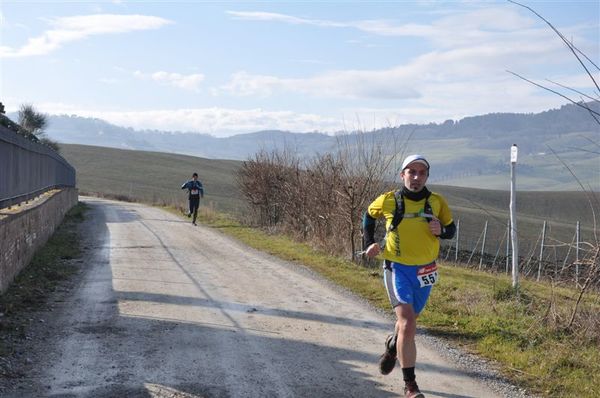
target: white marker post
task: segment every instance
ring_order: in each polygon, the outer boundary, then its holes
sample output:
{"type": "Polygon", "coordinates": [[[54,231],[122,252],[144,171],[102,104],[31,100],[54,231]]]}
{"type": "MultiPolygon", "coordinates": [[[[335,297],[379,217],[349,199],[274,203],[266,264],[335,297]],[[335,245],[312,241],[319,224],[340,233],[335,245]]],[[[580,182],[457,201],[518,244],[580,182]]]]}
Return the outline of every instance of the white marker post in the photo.
{"type": "Polygon", "coordinates": [[[519,261],[518,244],[516,212],[516,174],[515,170],[517,161],[518,149],[515,143],[511,148],[511,180],[510,203],[510,220],[511,230],[512,256],[512,286],[515,290],[518,289],[519,283],[518,278],[519,268],[518,259],[519,261]]]}

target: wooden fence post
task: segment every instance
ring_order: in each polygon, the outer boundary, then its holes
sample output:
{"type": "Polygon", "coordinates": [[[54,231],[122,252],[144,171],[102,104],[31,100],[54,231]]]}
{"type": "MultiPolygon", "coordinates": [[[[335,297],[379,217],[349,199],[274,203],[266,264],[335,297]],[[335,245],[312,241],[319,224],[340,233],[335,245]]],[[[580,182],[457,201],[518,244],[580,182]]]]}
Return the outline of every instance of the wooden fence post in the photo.
{"type": "Polygon", "coordinates": [[[580,223],[581,222],[577,221],[576,226],[576,243],[575,247],[576,249],[575,274],[575,283],[576,289],[579,285],[579,265],[580,257],[579,259],[580,239],[580,223]]]}
{"type": "Polygon", "coordinates": [[[538,265],[537,281],[539,281],[541,276],[541,271],[543,258],[544,250],[544,241],[545,243],[546,226],[547,224],[546,219],[543,223],[542,235],[541,240],[540,251],[540,255],[538,265]]]}
{"type": "Polygon", "coordinates": [[[460,228],[460,219],[457,220],[456,230],[456,234],[455,251],[455,265],[458,261],[459,246],[460,228]]]}
{"type": "Polygon", "coordinates": [[[481,251],[479,266],[479,270],[481,270],[482,267],[484,254],[486,241],[487,232],[488,224],[488,220],[486,220],[484,228],[483,236],[483,240],[482,244],[481,251]]]}

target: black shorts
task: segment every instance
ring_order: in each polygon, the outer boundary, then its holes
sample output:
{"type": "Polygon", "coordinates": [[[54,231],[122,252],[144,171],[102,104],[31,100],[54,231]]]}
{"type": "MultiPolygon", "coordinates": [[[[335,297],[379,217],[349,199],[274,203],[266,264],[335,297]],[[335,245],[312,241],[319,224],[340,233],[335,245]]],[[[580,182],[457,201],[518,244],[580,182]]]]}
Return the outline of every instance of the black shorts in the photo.
{"type": "Polygon", "coordinates": [[[199,195],[189,196],[190,208],[198,208],[199,206],[200,201],[200,197],[199,195]]]}

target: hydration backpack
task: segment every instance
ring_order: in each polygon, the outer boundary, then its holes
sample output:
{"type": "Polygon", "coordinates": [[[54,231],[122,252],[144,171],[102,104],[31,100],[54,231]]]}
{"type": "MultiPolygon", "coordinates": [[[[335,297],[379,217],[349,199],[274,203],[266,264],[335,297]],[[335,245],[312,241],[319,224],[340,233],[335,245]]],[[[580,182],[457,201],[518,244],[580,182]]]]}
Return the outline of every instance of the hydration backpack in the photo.
{"type": "Polygon", "coordinates": [[[394,195],[396,207],[392,221],[388,229],[388,232],[396,229],[404,217],[419,217],[417,216],[425,217],[428,223],[432,220],[433,212],[432,208],[429,202],[429,197],[431,196],[431,192],[428,192],[425,201],[424,209],[423,213],[415,213],[405,214],[405,208],[403,195],[401,190],[397,190],[394,195]]]}

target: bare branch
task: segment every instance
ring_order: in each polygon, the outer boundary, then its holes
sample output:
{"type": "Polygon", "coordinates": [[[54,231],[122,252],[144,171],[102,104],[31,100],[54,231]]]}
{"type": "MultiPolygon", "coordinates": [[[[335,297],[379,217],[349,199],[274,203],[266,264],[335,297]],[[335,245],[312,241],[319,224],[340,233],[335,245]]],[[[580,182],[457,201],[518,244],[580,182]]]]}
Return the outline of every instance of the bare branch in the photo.
{"type": "Polygon", "coordinates": [[[583,148],[571,147],[567,147],[564,149],[570,149],[578,151],[586,152],[589,153],[596,154],[600,155],[600,151],[588,150],[590,149],[583,148]]]}
{"type": "Polygon", "coordinates": [[[586,136],[581,135],[579,136],[587,140],[596,146],[600,148],[600,143],[595,141],[590,138],[586,136]]]}
{"type": "Polygon", "coordinates": [[[591,100],[596,102],[600,102],[600,97],[598,98],[594,98],[588,95],[570,87],[569,87],[553,81],[549,79],[544,79],[547,81],[554,84],[579,94],[591,100]]]}
{"type": "Polygon", "coordinates": [[[584,283],[581,288],[571,315],[570,320],[565,329],[570,329],[573,325],[579,306],[586,291],[591,285],[594,280],[598,277],[598,260],[600,252],[600,248],[598,246],[595,252],[592,256],[590,261],[591,265],[588,275],[584,283]]]}
{"type": "Polygon", "coordinates": [[[517,5],[527,9],[533,13],[541,19],[560,37],[577,59],[584,69],[596,87],[596,88],[600,94],[600,87],[586,66],[577,53],[579,50],[576,51],[576,47],[563,36],[561,32],[556,29],[552,24],[530,7],[524,5],[512,0],[508,0],[509,2],[517,5]]]}
{"type": "MultiPolygon", "coordinates": [[[[574,178],[585,194],[586,194],[592,215],[592,219],[594,227],[594,234],[596,234],[597,228],[595,207],[598,207],[598,198],[594,195],[593,191],[586,189],[581,181],[574,172],[559,155],[555,152],[553,148],[547,145],[549,149],[554,155],[563,165],[569,172],[574,178]]],[[[599,237],[595,236],[596,243],[599,237]]]]}
{"type": "Polygon", "coordinates": [[[584,57],[585,57],[587,61],[591,64],[599,71],[600,71],[600,67],[593,62],[588,56],[576,47],[573,48],[578,52],[584,57]]]}
{"type": "Polygon", "coordinates": [[[598,116],[600,116],[600,113],[597,112],[593,110],[588,107],[583,105],[579,102],[577,102],[564,95],[563,94],[532,81],[514,72],[507,70],[507,72],[512,74],[517,77],[530,83],[548,91],[549,91],[566,99],[572,103],[587,110],[589,112],[598,116]]]}
{"type": "Polygon", "coordinates": [[[585,101],[581,97],[581,105],[585,108],[587,109],[590,114],[598,124],[600,124],[600,120],[595,116],[593,111],[592,110],[585,101]]]}

